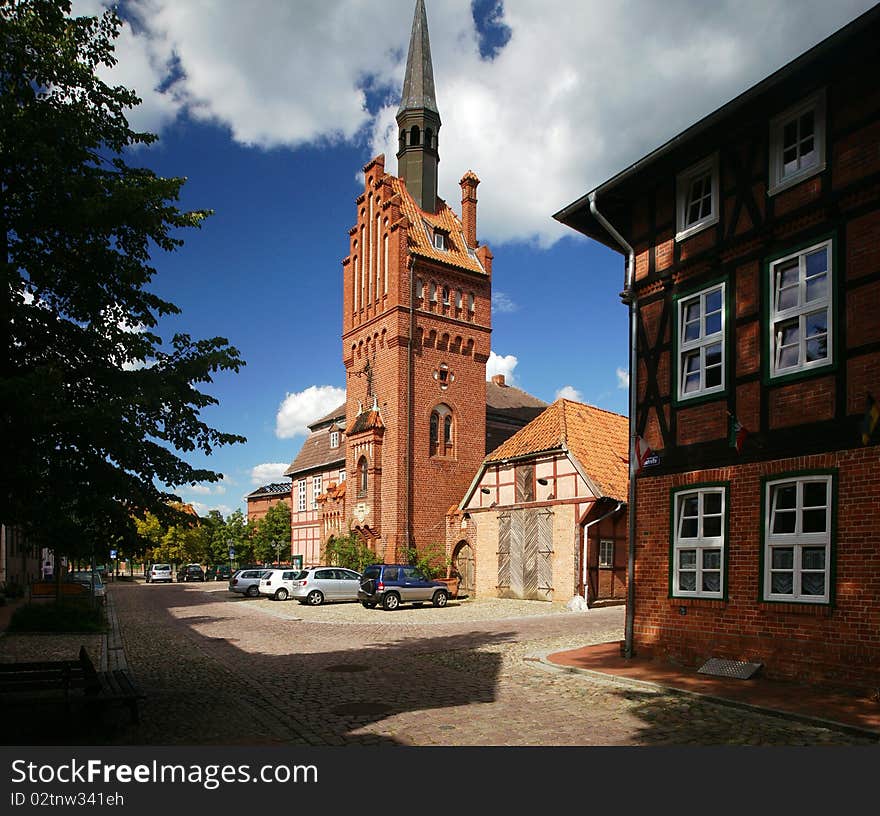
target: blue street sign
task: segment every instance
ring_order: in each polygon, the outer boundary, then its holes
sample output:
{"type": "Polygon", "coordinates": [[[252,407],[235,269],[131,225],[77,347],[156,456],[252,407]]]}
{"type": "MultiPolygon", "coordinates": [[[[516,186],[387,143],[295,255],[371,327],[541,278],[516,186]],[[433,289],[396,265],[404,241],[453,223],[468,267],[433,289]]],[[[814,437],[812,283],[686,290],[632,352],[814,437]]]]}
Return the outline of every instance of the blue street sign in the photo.
{"type": "Polygon", "coordinates": [[[231,559],[235,557],[235,551],[234,547],[230,547],[229,550],[229,558],[231,559]]]}
{"type": "Polygon", "coordinates": [[[110,558],[114,560],[117,556],[117,550],[115,549],[111,549],[110,552],[110,558]]]}

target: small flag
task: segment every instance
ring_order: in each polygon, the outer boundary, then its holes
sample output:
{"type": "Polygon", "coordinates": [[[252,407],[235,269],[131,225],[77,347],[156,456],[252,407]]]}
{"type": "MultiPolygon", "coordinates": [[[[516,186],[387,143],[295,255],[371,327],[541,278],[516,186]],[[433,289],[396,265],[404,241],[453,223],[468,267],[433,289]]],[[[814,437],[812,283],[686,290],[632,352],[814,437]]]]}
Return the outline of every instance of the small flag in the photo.
{"type": "Polygon", "coordinates": [[[865,445],[869,444],[880,421],[880,407],[870,393],[866,391],[866,408],[862,423],[862,443],[865,445]]]}
{"type": "Polygon", "coordinates": [[[738,454],[740,454],[745,440],[749,434],[749,432],[738,419],[735,414],[729,414],[730,418],[729,425],[729,446],[735,448],[738,454]]]}
{"type": "Polygon", "coordinates": [[[647,458],[652,455],[653,451],[648,444],[642,437],[637,435],[635,438],[635,451],[636,465],[635,472],[637,473],[641,471],[647,458]]]}

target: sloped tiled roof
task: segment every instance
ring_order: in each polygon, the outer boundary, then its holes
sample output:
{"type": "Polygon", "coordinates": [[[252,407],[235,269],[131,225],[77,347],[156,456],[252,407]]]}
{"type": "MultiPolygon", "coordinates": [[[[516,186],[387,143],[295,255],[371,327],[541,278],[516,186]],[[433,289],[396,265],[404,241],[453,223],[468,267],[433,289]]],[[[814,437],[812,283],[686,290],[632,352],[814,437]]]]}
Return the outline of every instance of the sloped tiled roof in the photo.
{"type": "Polygon", "coordinates": [[[499,414],[526,421],[531,421],[542,411],[548,407],[547,403],[520,389],[509,385],[500,385],[492,381],[486,381],[486,396],[487,414],[499,414]]]}
{"type": "Polygon", "coordinates": [[[324,428],[309,435],[304,442],[297,456],[285,472],[285,476],[293,476],[320,468],[345,463],[345,450],[344,441],[340,435],[338,447],[330,448],[330,428],[324,428]]]}
{"type": "Polygon", "coordinates": [[[370,429],[380,429],[385,427],[379,412],[374,409],[369,411],[364,411],[357,415],[345,431],[347,437],[370,429]]]}
{"type": "Polygon", "coordinates": [[[246,498],[256,498],[261,496],[289,494],[291,490],[291,482],[285,482],[283,483],[273,483],[261,486],[251,493],[247,494],[246,498]]]}
{"type": "Polygon", "coordinates": [[[412,225],[408,232],[411,252],[415,255],[427,258],[433,261],[485,275],[485,271],[473,250],[469,250],[464,239],[462,224],[454,212],[443,200],[438,198],[438,212],[433,214],[423,211],[409,193],[402,179],[392,176],[388,176],[393,191],[400,195],[401,209],[412,225]],[[447,236],[445,250],[437,249],[431,241],[424,227],[425,222],[433,229],[440,228],[447,236]]]}
{"type": "Polygon", "coordinates": [[[487,463],[559,449],[564,446],[575,456],[585,473],[605,496],[626,502],[628,487],[628,421],[627,417],[592,406],[560,398],[535,419],[488,455],[485,459],[487,463]]]}
{"type": "Polygon", "coordinates": [[[340,420],[344,423],[346,412],[346,404],[344,401],[332,411],[324,416],[316,420],[308,425],[309,429],[313,429],[336,420],[340,420]]]}

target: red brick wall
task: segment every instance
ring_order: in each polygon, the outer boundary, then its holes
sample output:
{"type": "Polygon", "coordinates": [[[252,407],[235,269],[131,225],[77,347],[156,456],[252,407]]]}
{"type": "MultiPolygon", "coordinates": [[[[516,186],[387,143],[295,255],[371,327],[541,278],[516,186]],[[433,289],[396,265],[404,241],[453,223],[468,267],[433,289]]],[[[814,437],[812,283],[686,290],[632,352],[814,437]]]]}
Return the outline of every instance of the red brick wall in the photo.
{"type": "Polygon", "coordinates": [[[291,507],[291,500],[290,496],[267,496],[265,497],[249,498],[247,501],[247,521],[251,524],[262,519],[271,507],[282,501],[291,507]]]}
{"type": "Polygon", "coordinates": [[[880,575],[875,564],[880,547],[880,475],[876,448],[862,448],[848,451],[639,480],[636,499],[638,523],[635,569],[635,615],[634,645],[636,652],[648,652],[696,666],[711,657],[763,662],[767,677],[785,677],[880,688],[880,575]],[[838,522],[833,607],[759,602],[760,576],[761,477],[769,474],[838,467],[838,522]],[[669,598],[670,489],[681,485],[729,480],[728,601],[669,598]]]}

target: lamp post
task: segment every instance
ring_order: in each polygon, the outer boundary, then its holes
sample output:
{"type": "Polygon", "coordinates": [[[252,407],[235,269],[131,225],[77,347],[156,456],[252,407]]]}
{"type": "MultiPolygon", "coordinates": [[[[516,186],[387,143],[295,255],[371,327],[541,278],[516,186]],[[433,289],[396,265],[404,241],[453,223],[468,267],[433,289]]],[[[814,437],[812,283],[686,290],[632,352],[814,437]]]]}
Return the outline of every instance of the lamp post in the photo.
{"type": "Polygon", "coordinates": [[[227,543],[229,563],[230,577],[232,573],[232,562],[235,555],[234,543],[232,539],[228,539],[226,543],[227,543]]]}

